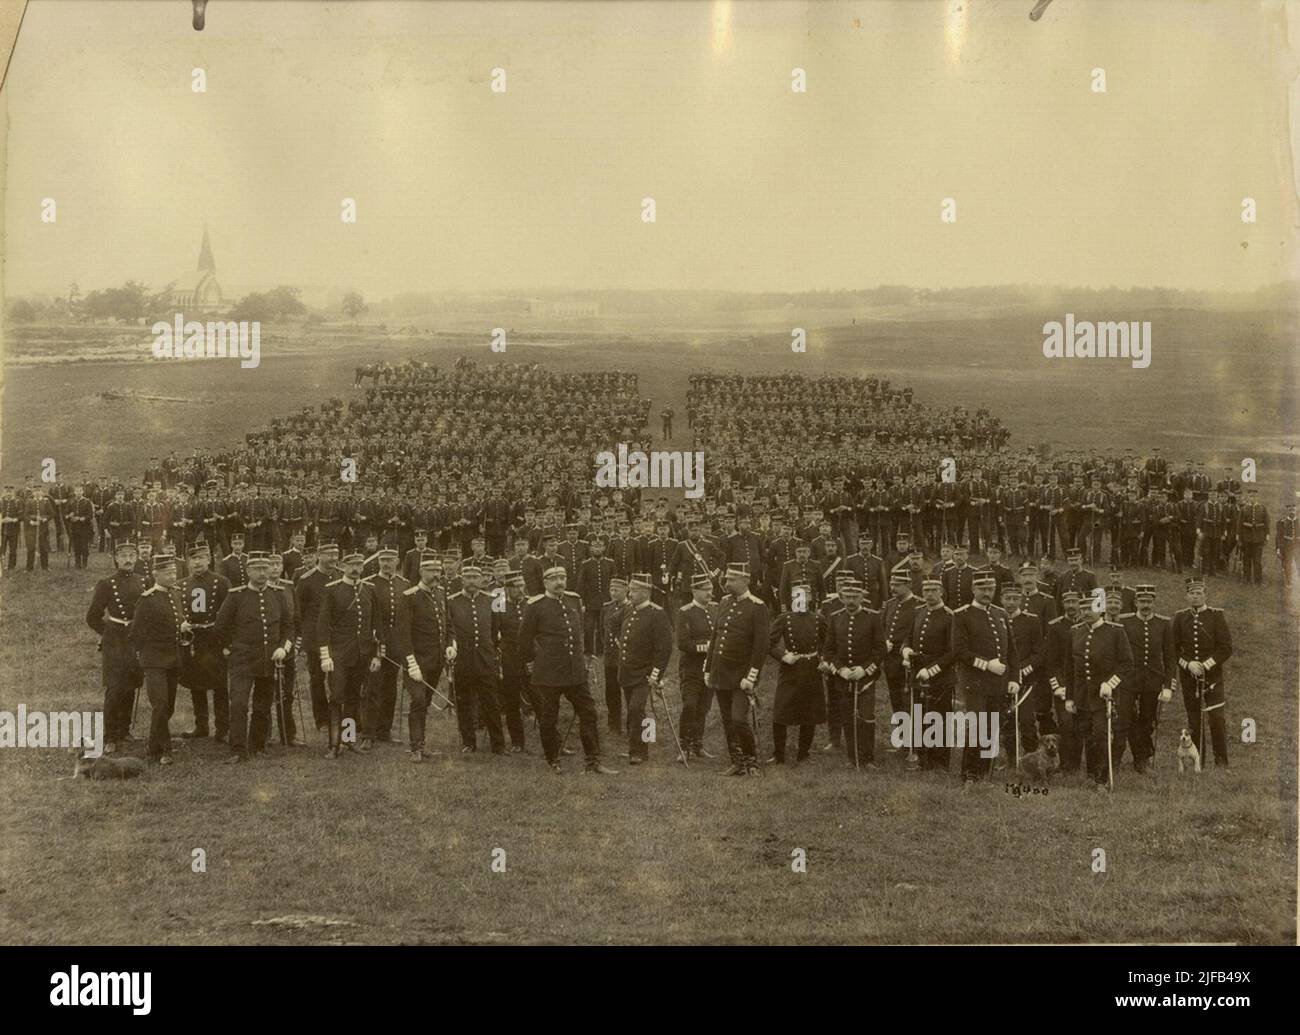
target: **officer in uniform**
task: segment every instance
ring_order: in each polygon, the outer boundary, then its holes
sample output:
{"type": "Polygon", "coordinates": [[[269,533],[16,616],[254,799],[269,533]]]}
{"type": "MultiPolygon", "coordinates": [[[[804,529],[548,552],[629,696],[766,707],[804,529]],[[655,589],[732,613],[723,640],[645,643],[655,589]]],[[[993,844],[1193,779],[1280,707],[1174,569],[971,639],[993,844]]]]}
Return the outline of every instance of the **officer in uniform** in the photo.
{"type": "Polygon", "coordinates": [[[875,683],[881,671],[885,653],[884,636],[880,613],[863,606],[864,588],[851,574],[840,581],[838,595],[844,606],[829,615],[822,652],[821,670],[833,675],[836,702],[839,708],[849,767],[874,769],[875,683]]]}
{"type": "Polygon", "coordinates": [[[115,572],[97,583],[86,617],[86,623],[100,636],[99,647],[102,658],[102,674],[105,690],[104,703],[105,753],[117,752],[129,733],[134,695],[141,684],[142,674],[128,635],[128,630],[138,601],[144,590],[143,580],[134,573],[135,547],[122,541],[114,550],[115,572]]]}
{"type": "Polygon", "coordinates": [[[1296,549],[1297,524],[1296,503],[1287,504],[1285,516],[1279,519],[1277,523],[1275,541],[1275,551],[1281,564],[1284,584],[1289,587],[1292,583],[1293,570],[1300,570],[1300,556],[1296,549]]]}
{"type": "Polygon", "coordinates": [[[231,553],[221,560],[220,572],[227,580],[232,587],[245,584],[248,580],[247,563],[248,557],[244,550],[244,533],[232,533],[230,537],[231,553]]]}
{"type": "Polygon", "coordinates": [[[1136,612],[1122,614],[1119,620],[1127,635],[1134,660],[1133,674],[1120,685],[1116,698],[1116,718],[1113,734],[1116,761],[1122,759],[1125,743],[1132,750],[1135,772],[1144,773],[1154,757],[1154,732],[1159,704],[1170,701],[1177,670],[1172,620],[1155,612],[1156,588],[1151,583],[1136,586],[1136,612]]]}
{"type": "Polygon", "coordinates": [[[226,763],[245,762],[264,751],[270,727],[272,702],[276,691],[275,665],[284,661],[294,645],[282,594],[270,584],[270,560],[264,551],[255,551],[248,555],[249,582],[241,586],[232,587],[217,615],[215,635],[228,651],[228,678],[230,715],[229,740],[231,751],[226,763]]]}
{"type": "Polygon", "coordinates": [[[703,746],[705,720],[712,703],[713,692],[705,683],[704,666],[717,616],[717,607],[713,602],[713,580],[710,574],[703,572],[694,576],[691,582],[692,600],[678,609],[676,638],[679,655],[679,688],[682,700],[680,728],[683,747],[690,756],[708,759],[714,757],[703,746]]]}
{"type": "Polygon", "coordinates": [[[493,596],[482,590],[483,573],[476,565],[466,563],[459,571],[463,589],[448,596],[448,614],[454,652],[452,658],[456,708],[463,755],[477,751],[477,722],[480,718],[488,730],[492,754],[505,754],[501,706],[499,698],[499,676],[500,664],[497,645],[500,637],[501,614],[493,608],[493,596]]]}
{"type": "Polygon", "coordinates": [[[190,634],[191,628],[187,618],[186,602],[177,586],[175,558],[169,554],[154,558],[153,571],[154,585],[143,591],[138,599],[128,632],[130,642],[144,674],[144,682],[150,705],[150,731],[147,750],[148,757],[162,765],[171,765],[171,748],[169,722],[174,706],[181,660],[182,639],[190,634]]]}
{"type": "MultiPolygon", "coordinates": [[[[904,639],[901,651],[904,666],[909,669],[921,694],[920,702],[924,712],[946,713],[951,712],[956,659],[952,651],[952,630],[953,610],[943,602],[941,580],[931,577],[922,582],[923,607],[913,611],[911,626],[904,639]]],[[[919,767],[924,770],[947,771],[949,763],[949,748],[945,746],[912,746],[919,756],[919,767]]]]}
{"type": "MultiPolygon", "coordinates": [[[[1246,490],[1246,502],[1239,510],[1237,522],[1237,538],[1241,546],[1242,556],[1242,581],[1258,584],[1262,581],[1262,549],[1269,536],[1269,516],[1266,508],[1258,502],[1258,490],[1252,487],[1246,490]]],[[[31,566],[29,549],[29,571],[31,566]]]]}
{"type": "Polygon", "coordinates": [[[295,586],[292,581],[283,577],[285,569],[283,555],[272,552],[269,557],[270,564],[269,585],[280,594],[286,635],[291,640],[291,646],[286,657],[280,662],[275,672],[276,690],[276,701],[271,713],[278,726],[281,743],[286,746],[300,746],[304,744],[298,732],[293,709],[296,691],[296,645],[301,638],[301,629],[296,606],[295,586]]]}
{"type": "Polygon", "coordinates": [[[50,549],[50,528],[55,518],[54,504],[45,493],[38,489],[33,491],[23,505],[23,524],[26,552],[26,570],[30,572],[34,569],[35,558],[39,549],[41,570],[48,570],[48,561],[50,549]]]}
{"type": "Polygon", "coordinates": [[[757,711],[757,686],[762,665],[769,647],[769,619],[767,605],[749,591],[751,569],[742,562],[728,564],[726,575],[727,594],[718,608],[712,639],[705,660],[706,685],[717,695],[731,764],[728,775],[762,775],[757,760],[756,732],[750,720],[751,710],[757,711]]]}
{"type": "MultiPolygon", "coordinates": [[[[395,636],[399,598],[411,586],[397,571],[398,551],[390,546],[380,550],[377,557],[379,570],[369,578],[362,580],[373,590],[379,639],[385,648],[383,656],[395,659],[401,656],[395,636]]],[[[395,709],[398,666],[392,663],[381,663],[380,668],[369,677],[364,695],[360,750],[369,751],[375,741],[390,742],[395,709]]]]}
{"type": "Polygon", "coordinates": [[[1188,607],[1177,612],[1173,619],[1174,644],[1189,728],[1203,761],[1208,761],[1202,739],[1203,721],[1208,721],[1216,768],[1228,766],[1226,730],[1224,716],[1226,697],[1224,665],[1233,653],[1232,641],[1223,610],[1206,606],[1204,580],[1193,577],[1186,580],[1188,607]]]}
{"type": "Polygon", "coordinates": [[[902,571],[892,575],[890,580],[892,596],[885,602],[881,617],[883,633],[885,640],[885,653],[882,666],[886,679],[892,712],[905,712],[911,707],[907,697],[907,673],[904,665],[902,651],[906,637],[912,626],[915,612],[925,606],[922,600],[913,593],[911,576],[902,571]]]}
{"type": "MultiPolygon", "coordinates": [[[[525,703],[534,714],[540,715],[540,708],[535,700],[531,684],[520,653],[518,637],[527,597],[523,575],[517,570],[507,570],[503,581],[506,597],[501,615],[500,650],[502,680],[501,685],[501,699],[511,743],[511,754],[523,753],[526,749],[526,739],[523,719],[525,703]]],[[[614,645],[610,644],[610,654],[614,655],[614,645]]]]}
{"type": "Polygon", "coordinates": [[[651,573],[635,573],[629,581],[629,605],[623,618],[616,647],[619,664],[618,683],[627,697],[627,730],[630,764],[636,766],[648,761],[649,750],[643,729],[646,702],[650,694],[660,690],[672,651],[673,635],[670,621],[662,607],[651,600],[655,585],[651,573]]]}
{"type": "Polygon", "coordinates": [[[208,694],[212,694],[212,715],[215,721],[215,740],[225,740],[228,728],[227,668],[222,644],[215,630],[217,617],[226,598],[232,587],[224,577],[210,570],[210,552],[206,544],[200,543],[190,548],[188,555],[189,570],[180,587],[186,602],[188,619],[193,629],[193,640],[183,653],[179,683],[190,691],[195,729],[181,733],[182,738],[206,738],[209,734],[208,694]]]}
{"type": "Polygon", "coordinates": [[[562,772],[559,760],[561,745],[557,724],[561,696],[569,701],[577,717],[585,759],[585,773],[614,774],[600,762],[599,734],[596,709],[587,685],[582,628],[583,612],[581,599],[576,593],[566,590],[567,574],[564,565],[553,565],[544,572],[544,593],[528,598],[518,635],[521,655],[541,704],[540,729],[543,748],[548,765],[557,773],[562,772]]]}
{"type": "MultiPolygon", "coordinates": [[[[1036,708],[1043,696],[1039,689],[1039,673],[1044,667],[1044,638],[1042,626],[1037,616],[1022,610],[1023,594],[1021,587],[1012,583],[1005,583],[1002,589],[1002,605],[1008,614],[1020,665],[1017,682],[1021,685],[1015,700],[1009,698],[1003,716],[1004,728],[1009,729],[1019,740],[1021,755],[1037,750],[1036,708]]],[[[1006,750],[1008,758],[1018,758],[1014,741],[1006,750]]]]}
{"type": "Polygon", "coordinates": [[[325,675],[322,670],[317,629],[321,602],[325,594],[325,587],[340,575],[336,565],[339,553],[338,546],[331,540],[322,539],[318,544],[315,566],[299,574],[295,582],[295,611],[299,624],[299,636],[295,643],[295,649],[306,661],[313,718],[318,731],[327,731],[329,724],[329,705],[325,675]]]}
{"type": "Polygon", "coordinates": [[[406,685],[410,699],[408,722],[410,760],[417,763],[423,761],[427,711],[434,697],[430,687],[436,688],[445,662],[453,659],[448,623],[446,591],[439,583],[441,560],[436,551],[425,550],[418,561],[419,582],[402,592],[399,604],[395,633],[398,654],[405,666],[406,685]]]}
{"type": "Polygon", "coordinates": [[[1066,688],[1066,710],[1074,717],[1076,738],[1085,746],[1087,770],[1098,788],[1106,788],[1112,777],[1107,766],[1107,709],[1111,707],[1117,688],[1132,675],[1133,659],[1128,637],[1119,623],[1108,620],[1106,614],[1089,609],[1085,620],[1072,629],[1072,677],[1066,688]]]}
{"type": "Polygon", "coordinates": [[[589,556],[582,561],[577,576],[577,591],[583,602],[584,616],[584,652],[589,656],[602,652],[600,640],[602,631],[601,617],[604,606],[609,600],[610,581],[615,575],[615,565],[613,560],[605,555],[606,542],[603,535],[593,535],[589,541],[589,556]]]}
{"type": "Polygon", "coordinates": [[[627,609],[628,579],[615,575],[609,580],[608,599],[604,601],[599,617],[600,624],[599,651],[603,656],[605,702],[607,714],[607,729],[612,733],[621,734],[624,728],[622,722],[624,699],[618,676],[618,639],[622,621],[627,609]]]}
{"type": "Polygon", "coordinates": [[[93,530],[94,504],[85,494],[83,486],[78,485],[73,488],[73,497],[65,503],[63,517],[68,530],[70,547],[73,553],[75,566],[80,569],[87,568],[93,530]]]}
{"type": "MultiPolygon", "coordinates": [[[[378,671],[385,647],[378,642],[379,622],[373,589],[360,580],[365,557],[356,552],[343,556],[341,576],[325,584],[318,610],[315,641],[319,649],[321,671],[328,679],[328,722],[329,744],[325,757],[333,760],[340,756],[344,742],[343,722],[349,719],[354,730],[361,693],[367,674],[378,671]]],[[[350,751],[354,747],[355,733],[345,741],[350,751]]]]}
{"type": "MultiPolygon", "coordinates": [[[[954,610],[952,649],[957,661],[959,685],[963,694],[966,710],[976,712],[978,724],[981,716],[1000,713],[1008,694],[1019,691],[1018,677],[1020,664],[1007,612],[992,602],[996,581],[992,575],[981,572],[972,579],[973,601],[954,610]]],[[[962,780],[968,784],[988,774],[991,761],[982,757],[979,745],[967,743],[962,758],[962,780]]]]}
{"type": "MultiPolygon", "coordinates": [[[[820,654],[819,620],[815,610],[806,606],[798,610],[784,610],[771,625],[769,653],[779,664],[773,711],[773,754],[768,762],[782,765],[786,762],[787,732],[790,725],[799,727],[796,762],[805,762],[811,749],[817,725],[826,721],[825,701],[819,668],[820,654]]],[[[792,583],[791,593],[801,593],[804,600],[815,601],[813,584],[809,581],[792,583]]]]}

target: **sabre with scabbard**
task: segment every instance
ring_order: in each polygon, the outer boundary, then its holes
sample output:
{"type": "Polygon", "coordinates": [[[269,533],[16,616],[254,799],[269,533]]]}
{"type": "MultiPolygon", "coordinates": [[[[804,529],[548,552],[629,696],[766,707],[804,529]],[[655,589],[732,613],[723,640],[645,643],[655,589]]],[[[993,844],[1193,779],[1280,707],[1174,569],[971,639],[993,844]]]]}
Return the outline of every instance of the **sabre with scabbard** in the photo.
{"type": "MultiPolygon", "coordinates": [[[[431,700],[436,710],[445,712],[448,708],[455,709],[455,702],[422,678],[416,681],[429,690],[433,696],[438,698],[447,703],[440,707],[431,700]]],[[[385,654],[382,659],[398,668],[409,676],[409,672],[404,665],[385,654]]],[[[451,688],[453,677],[449,668],[447,674],[449,688],[451,688]]]]}

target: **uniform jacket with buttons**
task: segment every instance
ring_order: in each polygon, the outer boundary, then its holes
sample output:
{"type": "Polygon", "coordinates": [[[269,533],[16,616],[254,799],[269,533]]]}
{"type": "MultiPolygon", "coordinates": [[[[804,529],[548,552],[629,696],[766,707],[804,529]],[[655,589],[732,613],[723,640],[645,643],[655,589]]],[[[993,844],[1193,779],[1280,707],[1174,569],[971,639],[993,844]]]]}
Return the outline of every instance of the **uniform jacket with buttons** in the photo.
{"type": "Polygon", "coordinates": [[[321,653],[322,661],[326,656],[332,659],[336,667],[350,667],[369,660],[375,653],[379,628],[373,590],[363,582],[350,583],[345,579],[339,578],[325,584],[316,623],[316,643],[321,653]]]}
{"type": "Polygon", "coordinates": [[[958,660],[958,679],[963,690],[986,694],[1001,694],[1006,692],[1008,683],[1017,679],[1020,664],[1007,612],[996,605],[982,605],[974,602],[954,610],[952,650],[958,660]],[[988,663],[995,659],[1002,662],[1006,669],[1001,676],[988,669],[988,663]]]}
{"type": "Polygon", "coordinates": [[[1113,691],[1132,674],[1133,659],[1128,637],[1121,624],[1103,619],[1081,623],[1072,629],[1072,677],[1067,687],[1066,701],[1074,701],[1077,711],[1088,712],[1104,709],[1104,702],[1100,694],[1103,684],[1113,691]]]}
{"type": "Polygon", "coordinates": [[[534,686],[570,686],[586,684],[586,672],[584,656],[583,623],[584,616],[581,598],[573,591],[564,591],[558,598],[545,593],[528,599],[519,633],[521,655],[525,664],[532,663],[531,681],[534,686]]]}
{"type": "Polygon", "coordinates": [[[648,601],[629,608],[623,618],[618,641],[619,683],[624,689],[640,685],[648,678],[659,679],[665,674],[671,654],[673,637],[670,621],[663,607],[648,601]]]}
{"type": "Polygon", "coordinates": [[[230,590],[217,615],[216,635],[219,641],[230,651],[227,661],[229,675],[263,677],[273,675],[274,669],[271,654],[278,648],[291,649],[292,641],[289,617],[286,613],[285,596],[279,587],[268,582],[260,591],[247,584],[230,590]]]}
{"type": "Polygon", "coordinates": [[[129,631],[131,646],[143,668],[178,669],[180,662],[180,624],[186,620],[186,602],[178,586],[166,589],[156,584],[141,594],[136,604],[129,631]]]}
{"type": "Polygon", "coordinates": [[[769,645],[769,615],[766,603],[749,591],[738,597],[728,593],[719,604],[709,651],[706,656],[706,672],[714,674],[720,665],[744,670],[742,677],[757,682],[769,645]]]}
{"type": "Polygon", "coordinates": [[[1172,621],[1169,617],[1154,613],[1146,619],[1134,612],[1119,615],[1119,622],[1128,637],[1134,660],[1134,674],[1147,673],[1157,678],[1162,684],[1170,681],[1177,670],[1172,621]]]}

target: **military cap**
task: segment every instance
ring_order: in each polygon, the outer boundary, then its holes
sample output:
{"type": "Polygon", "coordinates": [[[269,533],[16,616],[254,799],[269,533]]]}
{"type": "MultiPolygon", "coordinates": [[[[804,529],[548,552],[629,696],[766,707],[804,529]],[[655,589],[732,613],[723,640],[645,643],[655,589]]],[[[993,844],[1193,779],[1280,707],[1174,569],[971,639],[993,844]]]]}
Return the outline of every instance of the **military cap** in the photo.
{"type": "Polygon", "coordinates": [[[629,588],[634,587],[639,587],[649,589],[654,587],[649,573],[638,572],[632,574],[629,583],[629,588]]]}
{"type": "Polygon", "coordinates": [[[726,578],[743,578],[748,579],[751,575],[748,562],[732,562],[728,564],[726,571],[726,578]]]}
{"type": "Polygon", "coordinates": [[[543,575],[544,579],[551,578],[557,576],[563,576],[567,575],[567,570],[561,565],[554,565],[544,570],[543,575]]]}

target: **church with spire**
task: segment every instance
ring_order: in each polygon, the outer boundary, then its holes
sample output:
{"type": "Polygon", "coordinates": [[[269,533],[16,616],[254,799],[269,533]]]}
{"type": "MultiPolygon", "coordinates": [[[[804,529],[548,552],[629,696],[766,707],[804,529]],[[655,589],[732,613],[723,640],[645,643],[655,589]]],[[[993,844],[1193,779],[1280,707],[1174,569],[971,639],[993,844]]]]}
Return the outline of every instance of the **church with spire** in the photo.
{"type": "Polygon", "coordinates": [[[224,308],[224,298],[216,277],[215,263],[210,244],[208,231],[205,224],[196,271],[181,278],[171,284],[169,289],[171,304],[186,315],[211,312],[224,308]]]}

